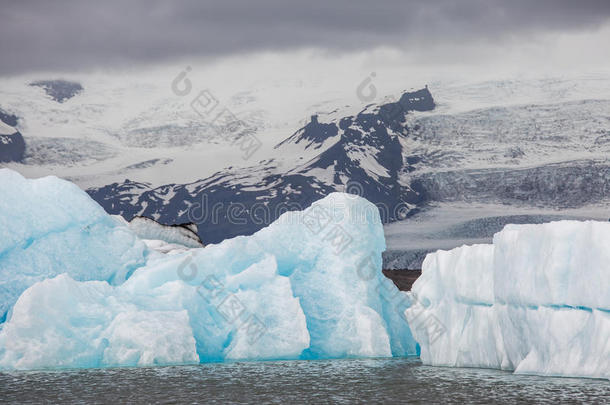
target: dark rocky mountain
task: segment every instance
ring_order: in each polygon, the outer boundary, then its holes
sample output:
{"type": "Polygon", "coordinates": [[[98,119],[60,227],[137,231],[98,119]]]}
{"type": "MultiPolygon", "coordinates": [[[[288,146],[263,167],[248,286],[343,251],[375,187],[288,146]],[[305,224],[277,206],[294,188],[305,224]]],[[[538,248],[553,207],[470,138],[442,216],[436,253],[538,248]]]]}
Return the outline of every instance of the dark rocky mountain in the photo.
{"type": "Polygon", "coordinates": [[[122,183],[115,183],[96,189],[90,189],[86,191],[111,214],[119,214],[129,220],[136,216],[150,217],[163,224],[175,224],[189,222],[198,223],[198,234],[203,243],[217,243],[227,238],[252,233],[269,224],[284,212],[304,208],[331,192],[336,190],[312,177],[295,174],[277,174],[272,161],[261,166],[232,171],[219,172],[209,178],[187,184],[171,184],[154,188],[144,183],[138,183],[127,180],[122,183]]]}
{"type": "Polygon", "coordinates": [[[156,187],[127,180],[86,191],[111,214],[120,214],[128,220],[136,216],[146,216],[165,224],[189,222],[197,223],[201,240],[205,243],[216,243],[231,237],[252,233],[269,224],[285,211],[303,209],[315,201],[334,191],[345,191],[363,196],[378,206],[383,222],[390,222],[413,214],[422,200],[420,191],[399,182],[399,174],[408,169],[409,161],[403,159],[404,153],[399,137],[409,136],[405,116],[411,111],[430,111],[436,104],[427,88],[414,92],[404,93],[398,101],[367,109],[354,116],[343,117],[336,122],[321,123],[315,115],[308,124],[275,147],[279,149],[300,147],[303,152],[312,148],[321,152],[301,164],[303,157],[295,156],[294,161],[299,162],[289,169],[283,169],[272,159],[260,162],[255,166],[237,169],[231,168],[221,171],[208,178],[187,184],[172,184],[156,187]]]}
{"type": "Polygon", "coordinates": [[[16,127],[18,123],[18,118],[16,115],[10,114],[0,109],[0,121],[12,127],[16,127]]]}
{"type": "Polygon", "coordinates": [[[23,158],[25,150],[25,142],[22,135],[17,131],[12,134],[0,134],[0,162],[20,162],[23,158]]]}
{"type": "Polygon", "coordinates": [[[31,86],[41,87],[52,99],[60,103],[62,103],[80,93],[83,89],[82,85],[77,82],[62,80],[41,80],[30,83],[31,86]]]}
{"type": "Polygon", "coordinates": [[[19,162],[23,159],[25,151],[25,142],[23,136],[18,130],[14,128],[17,124],[18,119],[15,115],[9,114],[1,110],[0,111],[0,162],[19,162]]]}

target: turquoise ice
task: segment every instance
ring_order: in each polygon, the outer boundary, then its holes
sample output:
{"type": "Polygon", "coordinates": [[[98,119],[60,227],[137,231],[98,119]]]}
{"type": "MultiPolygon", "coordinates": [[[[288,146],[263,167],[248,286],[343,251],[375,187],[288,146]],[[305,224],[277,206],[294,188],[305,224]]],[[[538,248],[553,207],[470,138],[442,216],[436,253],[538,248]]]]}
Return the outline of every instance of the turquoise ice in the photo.
{"type": "Polygon", "coordinates": [[[21,205],[17,212],[2,210],[2,224],[19,232],[2,232],[2,246],[15,257],[0,262],[6,280],[26,280],[14,288],[8,285],[1,301],[5,308],[12,308],[0,331],[0,368],[13,369],[162,365],[234,360],[300,359],[415,355],[416,345],[404,317],[406,298],[381,272],[381,253],[386,246],[377,208],[362,198],[340,193],[331,194],[305,210],[286,213],[269,226],[251,236],[236,237],[218,244],[171,255],[164,255],[146,250],[143,243],[120,222],[108,216],[81,191],[71,184],[56,178],[27,180],[5,169],[0,182],[8,193],[2,193],[2,207],[11,207],[21,200],[21,205]],[[26,267],[19,262],[18,254],[27,252],[26,267]]]}
{"type": "Polygon", "coordinates": [[[77,281],[103,280],[113,285],[121,284],[134,270],[146,264],[148,252],[146,246],[126,227],[110,216],[82,190],[72,183],[49,177],[33,180],[27,180],[17,173],[8,169],[0,169],[0,324],[6,319],[9,310],[19,296],[26,288],[39,281],[65,273],[77,281]]]}

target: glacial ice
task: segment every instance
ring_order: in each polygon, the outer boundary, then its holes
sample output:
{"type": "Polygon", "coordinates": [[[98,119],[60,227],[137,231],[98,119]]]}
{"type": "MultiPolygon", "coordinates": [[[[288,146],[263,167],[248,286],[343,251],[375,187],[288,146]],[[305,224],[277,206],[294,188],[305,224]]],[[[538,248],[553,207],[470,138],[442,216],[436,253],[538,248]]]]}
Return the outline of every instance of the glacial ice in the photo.
{"type": "Polygon", "coordinates": [[[530,374],[610,378],[610,248],[610,223],[590,221],[561,221],[537,225],[509,225],[494,236],[493,244],[465,246],[448,251],[438,251],[427,256],[423,264],[422,275],[414,284],[411,294],[413,305],[404,312],[415,337],[420,345],[422,362],[433,365],[495,368],[530,374]]]}
{"type": "Polygon", "coordinates": [[[251,236],[238,237],[203,248],[172,248],[165,255],[149,247],[151,241],[141,240],[124,222],[106,214],[87,194],[68,182],[50,177],[30,181],[5,168],[0,175],[0,369],[21,369],[159,365],[238,360],[339,358],[416,354],[418,344],[423,363],[435,365],[489,367],[524,373],[610,378],[610,229],[610,223],[566,221],[537,225],[508,225],[494,237],[493,244],[468,246],[429,254],[411,294],[401,293],[380,271],[385,242],[377,208],[359,197],[334,192],[305,210],[285,213],[274,223],[251,236]]]}
{"type": "Polygon", "coordinates": [[[12,171],[0,171],[2,188],[0,218],[3,253],[0,257],[1,273],[4,279],[2,305],[12,309],[0,329],[0,368],[11,369],[161,365],[233,360],[298,359],[404,355],[415,354],[416,344],[403,316],[408,301],[381,272],[381,253],[386,247],[377,208],[362,198],[339,193],[332,194],[303,211],[287,212],[269,226],[250,236],[237,237],[218,244],[167,255],[150,251],[125,225],[109,216],[80,190],[67,182],[54,178],[26,180],[12,171]],[[16,285],[7,284],[12,280],[20,280],[16,285]]]}
{"type": "Polygon", "coordinates": [[[92,280],[104,280],[114,285],[120,284],[136,269],[146,264],[149,249],[129,229],[110,216],[83,191],[73,184],[53,177],[47,177],[34,180],[27,180],[17,173],[8,169],[0,169],[0,324],[6,319],[8,311],[22,292],[34,283],[64,273],[79,281],[92,280]]]}
{"type": "MultiPolygon", "coordinates": [[[[197,234],[197,225],[193,224],[183,225],[163,225],[149,218],[138,216],[127,222],[129,228],[141,239],[148,240],[162,241],[172,245],[177,245],[190,248],[199,248],[204,246],[200,240],[197,234]]],[[[119,215],[115,217],[123,219],[119,215]]]]}

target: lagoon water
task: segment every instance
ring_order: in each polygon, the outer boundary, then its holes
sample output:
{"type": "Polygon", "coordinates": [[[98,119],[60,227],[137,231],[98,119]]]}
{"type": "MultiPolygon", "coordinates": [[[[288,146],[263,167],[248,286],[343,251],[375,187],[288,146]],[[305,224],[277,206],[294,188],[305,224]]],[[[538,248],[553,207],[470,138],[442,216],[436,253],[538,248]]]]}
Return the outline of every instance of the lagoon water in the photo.
{"type": "Polygon", "coordinates": [[[395,358],[391,359],[361,359],[301,361],[245,362],[142,368],[123,368],[55,371],[0,372],[0,402],[25,403],[254,403],[360,403],[364,402],[441,403],[587,403],[607,403],[610,399],[610,382],[603,380],[525,376],[495,370],[446,368],[424,366],[417,358],[395,358]]]}

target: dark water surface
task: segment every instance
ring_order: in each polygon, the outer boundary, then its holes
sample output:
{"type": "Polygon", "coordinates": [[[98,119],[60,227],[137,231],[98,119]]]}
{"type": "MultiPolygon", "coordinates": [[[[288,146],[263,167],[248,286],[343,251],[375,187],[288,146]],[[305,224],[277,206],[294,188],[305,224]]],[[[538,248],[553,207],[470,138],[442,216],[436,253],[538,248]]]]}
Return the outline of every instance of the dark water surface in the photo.
{"type": "Polygon", "coordinates": [[[603,380],[525,376],[492,370],[444,368],[424,366],[416,359],[356,359],[352,360],[255,362],[245,362],[149,368],[128,368],[0,373],[0,402],[27,403],[181,403],[357,403],[363,402],[442,403],[590,403],[601,404],[610,402],[610,382],[603,380]]]}

